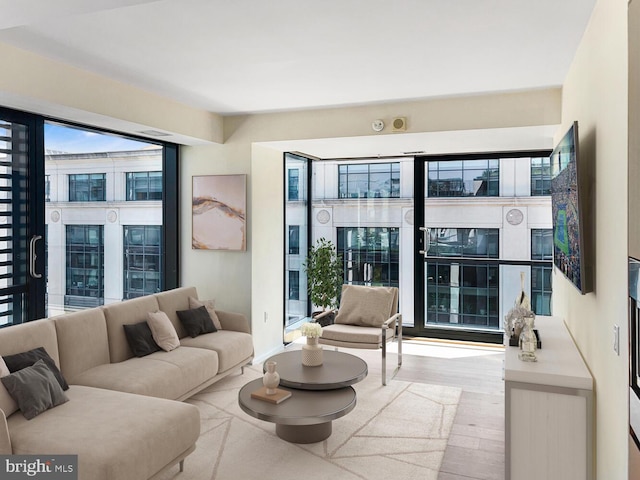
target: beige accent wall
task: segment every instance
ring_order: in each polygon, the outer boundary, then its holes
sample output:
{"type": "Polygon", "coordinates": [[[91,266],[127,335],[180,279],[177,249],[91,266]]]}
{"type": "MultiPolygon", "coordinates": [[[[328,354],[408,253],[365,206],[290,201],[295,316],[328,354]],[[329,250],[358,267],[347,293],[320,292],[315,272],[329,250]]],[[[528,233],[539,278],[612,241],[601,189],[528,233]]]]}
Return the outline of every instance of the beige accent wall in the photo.
{"type": "Polygon", "coordinates": [[[627,479],[628,406],[627,393],[628,378],[627,275],[627,53],[627,0],[599,0],[564,84],[562,114],[563,132],[575,120],[579,122],[580,173],[588,173],[585,203],[588,227],[584,233],[593,241],[586,258],[595,271],[594,292],[583,296],[556,270],[553,280],[553,314],[563,316],[595,380],[596,396],[596,471],[598,479],[627,479]],[[620,325],[620,355],[613,351],[613,325],[620,325]]]}

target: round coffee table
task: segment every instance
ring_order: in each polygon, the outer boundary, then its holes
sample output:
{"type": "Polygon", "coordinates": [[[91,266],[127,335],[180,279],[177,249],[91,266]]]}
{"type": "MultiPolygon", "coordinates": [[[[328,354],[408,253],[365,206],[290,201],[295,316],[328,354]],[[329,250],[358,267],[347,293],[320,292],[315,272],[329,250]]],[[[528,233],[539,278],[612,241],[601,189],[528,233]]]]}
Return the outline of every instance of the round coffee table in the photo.
{"type": "Polygon", "coordinates": [[[356,404],[356,393],[352,386],[367,377],[368,369],[366,362],[356,356],[331,350],[323,350],[323,365],[312,367],[303,366],[301,351],[296,350],[278,354],[268,359],[277,363],[276,370],[280,376],[280,384],[278,388],[292,392],[292,396],[278,404],[274,404],[251,397],[251,393],[262,387],[262,378],[251,381],[240,389],[238,399],[239,405],[244,412],[256,418],[275,423],[277,435],[284,440],[294,443],[316,443],[324,440],[332,434],[332,421],[345,415],[352,411],[356,404]]]}
{"type": "Polygon", "coordinates": [[[292,392],[292,396],[279,404],[273,404],[265,401],[251,398],[251,393],[259,389],[262,385],[262,378],[250,382],[241,388],[238,399],[239,405],[244,412],[256,418],[276,424],[276,434],[282,439],[290,442],[303,444],[323,441],[332,434],[332,420],[339,418],[352,411],[356,404],[356,393],[352,387],[322,391],[314,390],[296,390],[283,388],[292,392]]]}
{"type": "MultiPolygon", "coordinates": [[[[368,375],[368,367],[365,361],[356,356],[338,351],[324,349],[323,354],[323,362],[321,366],[310,367],[302,365],[302,358],[300,350],[284,352],[270,357],[267,361],[273,361],[277,363],[276,370],[280,376],[280,386],[304,390],[327,390],[338,389],[350,386],[363,380],[368,375]]],[[[266,371],[266,361],[262,370],[266,371]]]]}

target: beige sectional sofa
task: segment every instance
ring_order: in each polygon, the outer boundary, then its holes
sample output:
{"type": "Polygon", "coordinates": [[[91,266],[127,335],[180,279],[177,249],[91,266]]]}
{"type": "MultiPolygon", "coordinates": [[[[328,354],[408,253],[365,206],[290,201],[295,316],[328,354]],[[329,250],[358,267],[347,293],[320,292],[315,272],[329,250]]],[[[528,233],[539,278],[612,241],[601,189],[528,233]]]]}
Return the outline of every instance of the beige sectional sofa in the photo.
{"type": "Polygon", "coordinates": [[[246,318],[242,315],[215,310],[223,329],[192,338],[187,336],[176,312],[189,309],[189,297],[197,298],[196,288],[185,287],[118,303],[0,329],[0,356],[11,355],[43,346],[53,359],[70,386],[65,392],[69,401],[27,420],[11,401],[5,389],[0,394],[0,454],[78,454],[79,478],[83,480],[127,480],[148,479],[181,462],[194,450],[200,427],[199,411],[192,405],[180,402],[218,380],[250,363],[253,357],[253,344],[246,318]],[[129,347],[123,325],[145,322],[148,312],[162,311],[166,313],[180,338],[180,347],[168,352],[159,351],[143,357],[135,357],[129,347]]]}

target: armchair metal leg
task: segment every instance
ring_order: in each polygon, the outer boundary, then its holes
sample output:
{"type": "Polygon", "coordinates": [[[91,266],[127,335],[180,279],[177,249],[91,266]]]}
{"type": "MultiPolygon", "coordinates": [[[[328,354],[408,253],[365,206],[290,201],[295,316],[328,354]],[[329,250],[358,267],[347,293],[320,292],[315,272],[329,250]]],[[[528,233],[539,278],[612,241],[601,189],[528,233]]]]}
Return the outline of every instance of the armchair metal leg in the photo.
{"type": "Polygon", "coordinates": [[[179,462],[179,471],[181,474],[184,470],[184,459],[179,462]]]}
{"type": "MultiPolygon", "coordinates": [[[[398,329],[397,338],[398,345],[397,362],[397,367],[392,374],[394,378],[402,364],[402,319],[401,314],[397,320],[398,329]]],[[[386,375],[386,354],[387,350],[386,345],[386,332],[384,327],[382,331],[382,385],[387,386],[386,375]]]]}
{"type": "MultiPolygon", "coordinates": [[[[387,342],[385,337],[383,337],[382,342],[382,385],[385,386],[387,385],[386,380],[386,346],[387,342]]],[[[383,331],[383,335],[385,335],[384,329],[383,331]]]]}

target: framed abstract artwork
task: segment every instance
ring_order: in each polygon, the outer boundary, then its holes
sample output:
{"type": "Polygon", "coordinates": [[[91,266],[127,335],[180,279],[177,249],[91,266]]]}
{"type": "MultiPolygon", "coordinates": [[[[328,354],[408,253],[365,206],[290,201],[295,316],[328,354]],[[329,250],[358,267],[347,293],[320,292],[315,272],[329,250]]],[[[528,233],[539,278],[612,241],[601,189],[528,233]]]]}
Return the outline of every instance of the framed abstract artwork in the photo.
{"type": "Polygon", "coordinates": [[[193,176],[192,187],[192,249],[246,251],[246,175],[242,174],[235,175],[217,175],[193,176]]]}

